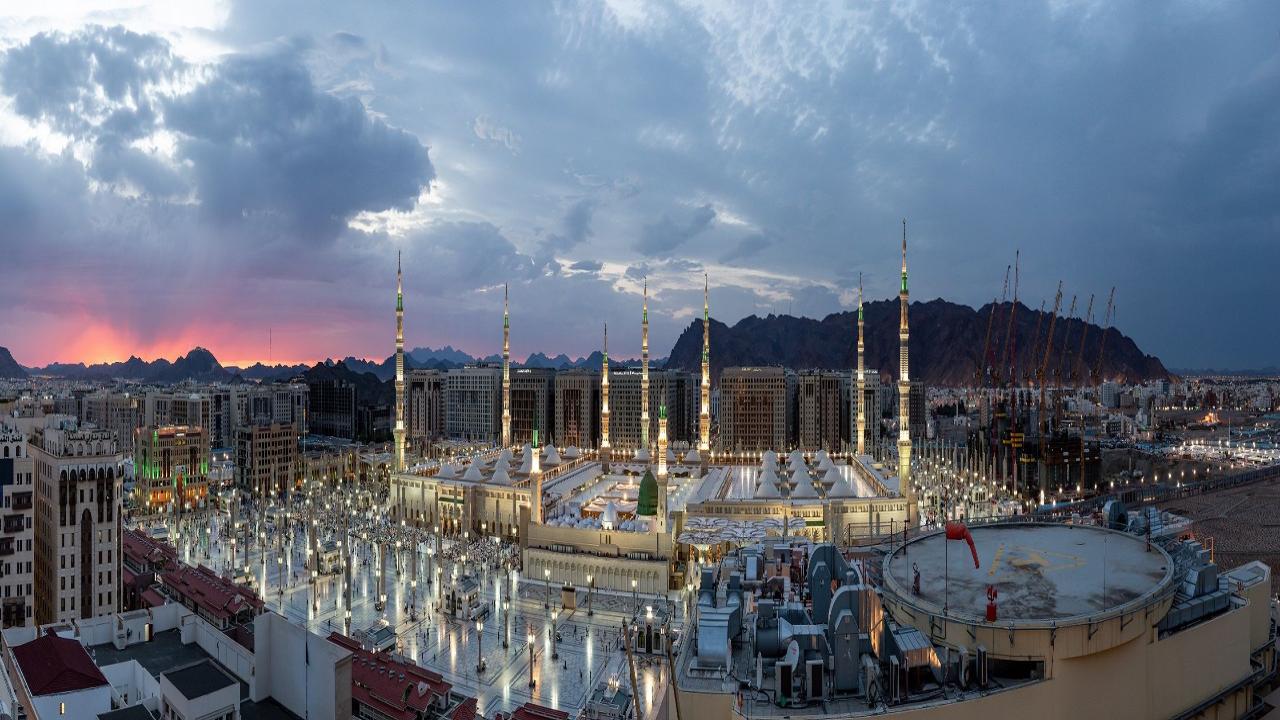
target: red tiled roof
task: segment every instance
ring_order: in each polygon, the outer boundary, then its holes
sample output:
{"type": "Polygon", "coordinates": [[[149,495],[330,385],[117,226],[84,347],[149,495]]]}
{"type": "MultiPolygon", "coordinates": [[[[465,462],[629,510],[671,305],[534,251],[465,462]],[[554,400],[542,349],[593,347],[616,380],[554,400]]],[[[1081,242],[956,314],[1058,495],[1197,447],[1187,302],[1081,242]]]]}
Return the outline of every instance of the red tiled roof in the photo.
{"type": "Polygon", "coordinates": [[[94,663],[85,649],[78,641],[57,636],[52,631],[30,642],[12,648],[13,656],[32,695],[39,696],[89,689],[109,684],[106,679],[94,663]]]}
{"type": "Polygon", "coordinates": [[[249,607],[256,612],[263,607],[263,602],[252,590],[234,584],[207,567],[201,565],[195,568],[181,565],[177,570],[163,573],[160,578],[164,586],[184,599],[189,599],[211,616],[220,619],[227,619],[249,607]]]}
{"type": "Polygon", "coordinates": [[[511,716],[512,720],[567,720],[568,716],[567,712],[546,707],[531,702],[527,702],[514,711],[511,716]]]}
{"type": "Polygon", "coordinates": [[[469,697],[457,706],[449,716],[450,720],[474,720],[477,713],[477,700],[473,697],[469,697]]]}
{"type": "MultiPolygon", "coordinates": [[[[359,643],[334,631],[327,640],[352,652],[352,698],[384,715],[399,720],[414,720],[420,715],[429,715],[429,706],[439,698],[447,697],[452,687],[441,675],[411,663],[393,660],[386,653],[372,653],[363,649],[359,643]]],[[[457,720],[468,720],[465,716],[457,720]]]]}
{"type": "Polygon", "coordinates": [[[142,603],[147,607],[156,607],[163,606],[166,602],[165,598],[154,588],[149,588],[141,594],[142,603]]]}
{"type": "Polygon", "coordinates": [[[152,538],[136,530],[128,529],[121,533],[122,551],[126,557],[132,560],[140,566],[151,564],[166,568],[176,567],[178,563],[176,550],[172,546],[152,538]]]}

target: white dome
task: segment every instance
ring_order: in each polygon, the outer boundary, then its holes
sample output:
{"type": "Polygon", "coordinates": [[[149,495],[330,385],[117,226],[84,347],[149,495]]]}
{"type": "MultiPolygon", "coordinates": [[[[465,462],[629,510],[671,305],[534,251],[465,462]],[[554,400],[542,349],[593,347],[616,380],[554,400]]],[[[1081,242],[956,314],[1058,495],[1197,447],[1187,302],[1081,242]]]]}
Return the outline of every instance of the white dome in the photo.
{"type": "Polygon", "coordinates": [[[458,471],[454,465],[450,463],[446,463],[440,467],[440,469],[437,474],[437,477],[448,479],[453,479],[457,477],[458,471]]]}
{"type": "Polygon", "coordinates": [[[643,447],[637,449],[633,459],[638,462],[649,462],[650,458],[650,453],[648,449],[643,447]]]}
{"type": "Polygon", "coordinates": [[[774,482],[769,482],[766,478],[762,478],[757,486],[754,494],[754,498],[759,499],[773,499],[780,498],[781,494],[777,486],[774,482]]]}
{"type": "Polygon", "coordinates": [[[822,484],[828,487],[832,487],[839,483],[843,482],[843,478],[838,470],[833,466],[825,471],[821,479],[822,484]]]}
{"type": "Polygon", "coordinates": [[[814,498],[819,497],[812,482],[806,477],[799,479],[789,497],[801,499],[814,498]]]}
{"type": "Polygon", "coordinates": [[[517,473],[519,475],[529,475],[532,470],[532,465],[533,453],[531,451],[525,453],[522,461],[517,473]]]}
{"type": "Polygon", "coordinates": [[[475,482],[479,483],[484,482],[484,478],[480,470],[480,464],[477,462],[472,462],[468,467],[462,477],[463,480],[470,482],[475,482]]]}
{"type": "Polygon", "coordinates": [[[557,465],[561,463],[561,458],[555,446],[549,443],[545,448],[544,461],[546,465],[557,465]]]}
{"type": "Polygon", "coordinates": [[[827,498],[847,498],[856,497],[850,484],[843,479],[838,477],[836,481],[827,492],[827,498]]]}
{"type": "Polygon", "coordinates": [[[758,484],[769,484],[776,487],[780,482],[780,478],[778,476],[772,469],[766,468],[760,474],[757,480],[758,484]]]}
{"type": "Polygon", "coordinates": [[[580,457],[581,453],[579,449],[575,446],[569,446],[564,453],[563,457],[567,459],[576,459],[580,457]]]}
{"type": "Polygon", "coordinates": [[[794,449],[788,456],[788,464],[793,466],[798,463],[800,464],[804,464],[804,455],[802,451],[798,449],[794,449]]]}
{"type": "Polygon", "coordinates": [[[701,458],[697,448],[692,448],[684,455],[683,462],[686,464],[701,464],[701,458]]]}
{"type": "Polygon", "coordinates": [[[490,482],[493,483],[503,485],[510,485],[514,483],[504,463],[499,465],[490,478],[490,482]]]}
{"type": "Polygon", "coordinates": [[[677,463],[677,459],[674,450],[668,447],[666,454],[666,458],[668,463],[673,465],[677,463]]]}

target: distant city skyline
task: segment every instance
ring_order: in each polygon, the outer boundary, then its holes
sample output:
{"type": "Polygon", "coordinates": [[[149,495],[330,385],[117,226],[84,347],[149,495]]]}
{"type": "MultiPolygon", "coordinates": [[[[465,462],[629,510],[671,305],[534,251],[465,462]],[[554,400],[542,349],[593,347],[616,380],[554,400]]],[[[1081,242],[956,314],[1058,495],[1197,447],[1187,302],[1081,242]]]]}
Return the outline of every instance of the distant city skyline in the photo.
{"type": "Polygon", "coordinates": [[[1022,249],[1021,301],[1035,309],[1064,280],[1066,297],[1095,295],[1095,323],[1115,285],[1118,328],[1170,367],[1254,368],[1280,364],[1280,337],[1267,300],[1280,253],[1280,6],[1258,1],[1208,8],[1192,2],[880,5],[575,2],[551,5],[390,7],[202,0],[181,5],[101,1],[0,11],[0,342],[24,365],[168,358],[205,346],[226,365],[309,362],[346,355],[382,360],[393,352],[396,253],[404,252],[406,347],[452,345],[478,357],[501,352],[502,284],[511,283],[511,353],[587,356],[598,347],[602,320],[619,327],[610,348],[619,356],[640,356],[641,281],[648,277],[652,349],[663,355],[701,310],[702,272],[711,276],[711,315],[726,323],[771,312],[816,317],[854,309],[859,272],[869,299],[894,299],[900,218],[910,221],[913,300],[944,299],[978,308],[1000,294],[1006,267],[1022,249]]]}

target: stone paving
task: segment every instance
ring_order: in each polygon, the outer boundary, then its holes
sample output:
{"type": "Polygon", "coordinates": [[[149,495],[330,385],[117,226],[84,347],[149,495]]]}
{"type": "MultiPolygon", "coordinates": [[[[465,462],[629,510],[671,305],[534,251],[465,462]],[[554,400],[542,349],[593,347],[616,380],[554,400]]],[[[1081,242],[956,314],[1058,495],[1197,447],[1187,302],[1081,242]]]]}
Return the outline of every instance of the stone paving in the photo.
{"type": "MultiPolygon", "coordinates": [[[[518,570],[503,570],[499,549],[451,538],[439,540],[439,554],[432,559],[425,551],[435,538],[419,547],[416,601],[411,584],[414,560],[407,546],[395,558],[388,552],[385,611],[377,611],[377,550],[357,535],[352,542],[351,632],[364,631],[384,619],[397,631],[399,651],[424,667],[440,672],[461,693],[477,696],[480,714],[511,710],[529,700],[571,712],[583,706],[591,688],[612,678],[628,685],[625,655],[620,646],[620,629],[625,618],[668,601],[655,595],[593,592],[588,617],[586,589],[578,591],[576,609],[561,612],[555,623],[558,636],[552,659],[551,609],[560,610],[560,586],[552,583],[548,610],[546,583],[521,579],[518,570]],[[479,631],[475,622],[452,618],[439,611],[441,577],[451,577],[455,570],[477,573],[488,614],[479,631]],[[533,677],[537,684],[530,688],[529,635],[533,636],[533,677]],[[439,574],[441,556],[455,559],[439,574]],[[482,652],[485,668],[478,674],[476,666],[482,652]]],[[[309,581],[306,534],[296,531],[285,536],[269,532],[263,549],[258,539],[251,544],[248,560],[252,584],[271,609],[323,636],[344,630],[345,604],[341,574],[319,576],[314,584],[309,581]]],[[[213,515],[170,535],[185,563],[203,563],[221,572],[230,568],[230,543],[220,538],[229,518],[213,515]]],[[[637,682],[643,708],[651,706],[661,670],[660,664],[636,654],[637,682]]],[[[680,619],[685,609],[682,597],[668,604],[680,619]]],[[[243,539],[237,549],[237,570],[245,565],[243,539]]]]}

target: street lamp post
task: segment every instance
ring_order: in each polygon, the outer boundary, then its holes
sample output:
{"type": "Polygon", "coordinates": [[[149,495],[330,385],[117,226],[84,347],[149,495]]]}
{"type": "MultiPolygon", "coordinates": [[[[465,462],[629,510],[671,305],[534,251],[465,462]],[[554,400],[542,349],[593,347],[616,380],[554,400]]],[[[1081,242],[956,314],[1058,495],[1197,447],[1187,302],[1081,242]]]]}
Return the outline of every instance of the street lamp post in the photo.
{"type": "Polygon", "coordinates": [[[505,601],[501,604],[503,615],[503,627],[502,646],[504,650],[509,648],[511,622],[510,624],[510,603],[505,601]]]}
{"type": "Polygon", "coordinates": [[[477,620],[476,625],[478,649],[477,654],[478,658],[476,667],[477,673],[483,673],[485,670],[485,664],[483,656],[483,632],[484,626],[482,620],[477,620]]]}
{"type": "Polygon", "coordinates": [[[558,610],[551,613],[551,625],[550,640],[552,652],[551,657],[553,660],[558,659],[558,649],[556,639],[556,623],[558,616],[558,610]]]}
{"type": "Polygon", "coordinates": [[[550,609],[550,580],[549,582],[550,572],[549,568],[544,568],[544,576],[546,584],[546,600],[544,603],[544,609],[550,609]]]}
{"type": "Polygon", "coordinates": [[[633,577],[631,581],[631,585],[633,593],[633,612],[638,611],[637,586],[638,585],[637,580],[633,577]]]}
{"type": "Polygon", "coordinates": [[[534,669],[535,655],[534,636],[531,631],[527,635],[527,642],[529,650],[529,686],[532,690],[536,685],[536,682],[534,674],[534,669]]]}
{"type": "Polygon", "coordinates": [[[588,585],[587,614],[589,617],[593,615],[592,604],[592,597],[594,585],[594,576],[588,573],[587,578],[588,585]]]}

